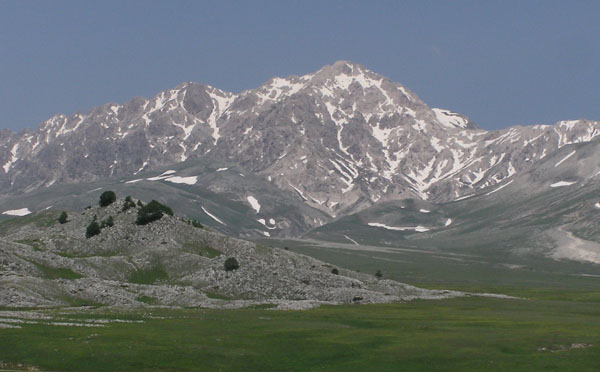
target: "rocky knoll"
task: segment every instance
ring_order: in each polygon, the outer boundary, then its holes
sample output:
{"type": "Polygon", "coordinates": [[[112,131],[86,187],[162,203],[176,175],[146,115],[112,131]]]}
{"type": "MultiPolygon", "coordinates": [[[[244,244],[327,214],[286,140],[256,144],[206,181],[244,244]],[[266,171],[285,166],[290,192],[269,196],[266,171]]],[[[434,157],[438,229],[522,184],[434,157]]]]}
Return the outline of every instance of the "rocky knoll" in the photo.
{"type": "Polygon", "coordinates": [[[463,295],[457,292],[426,290],[389,280],[378,280],[374,276],[333,267],[323,262],[283,249],[261,246],[247,241],[231,238],[209,230],[191,221],[165,214],[160,219],[145,225],[136,224],[141,203],[129,203],[130,208],[124,208],[126,200],[118,200],[106,207],[90,207],[80,212],[69,212],[65,223],[58,223],[60,211],[49,210],[24,217],[13,218],[0,224],[0,306],[19,307],[90,305],[144,306],[150,305],[221,307],[238,307],[267,302],[283,308],[302,308],[320,303],[372,303],[391,302],[420,298],[436,298],[463,295]],[[97,235],[86,237],[86,229],[95,219],[102,228],[97,235]],[[240,267],[229,271],[225,269],[225,260],[235,257],[240,267]]]}

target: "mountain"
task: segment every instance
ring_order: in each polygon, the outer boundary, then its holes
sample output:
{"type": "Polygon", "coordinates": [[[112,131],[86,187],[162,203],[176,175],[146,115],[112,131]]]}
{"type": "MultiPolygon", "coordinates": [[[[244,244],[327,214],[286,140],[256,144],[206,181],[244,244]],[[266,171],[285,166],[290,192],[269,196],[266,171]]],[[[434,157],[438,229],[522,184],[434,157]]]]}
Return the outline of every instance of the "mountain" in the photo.
{"type": "MultiPolygon", "coordinates": [[[[443,109],[429,107],[407,88],[354,63],[339,61],[312,74],[271,79],[259,88],[235,94],[196,83],[184,83],[151,99],[137,98],[123,104],[108,104],[95,108],[86,114],[58,115],[41,124],[37,130],[14,133],[7,131],[0,132],[0,189],[0,204],[4,209],[17,210],[24,207],[39,211],[40,205],[26,205],[28,198],[50,192],[57,196],[68,184],[84,193],[105,185],[132,182],[122,186],[174,188],[194,202],[195,213],[222,226],[230,224],[205,205],[213,199],[225,214],[235,215],[231,225],[242,219],[250,222],[232,233],[295,236],[338,219],[384,203],[392,203],[411,198],[428,203],[445,203],[495,190],[574,145],[597,141],[600,136],[600,123],[586,120],[563,121],[553,125],[518,126],[498,131],[481,130],[465,116],[443,109]],[[161,174],[176,168],[177,173],[161,174]]],[[[567,171],[564,161],[556,169],[567,171]]]]}

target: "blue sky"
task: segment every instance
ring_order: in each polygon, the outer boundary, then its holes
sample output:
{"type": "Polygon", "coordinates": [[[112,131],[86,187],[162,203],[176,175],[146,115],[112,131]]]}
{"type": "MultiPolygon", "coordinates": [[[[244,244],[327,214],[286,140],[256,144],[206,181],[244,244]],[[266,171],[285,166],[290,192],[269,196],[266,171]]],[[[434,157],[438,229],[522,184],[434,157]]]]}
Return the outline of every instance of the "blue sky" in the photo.
{"type": "Polygon", "coordinates": [[[36,127],[44,120],[57,113],[86,112],[93,107],[110,102],[124,102],[135,96],[150,96],[186,81],[196,81],[234,92],[255,88],[273,76],[302,75],[338,60],[351,60],[405,85],[432,107],[442,107],[466,114],[483,128],[496,129],[519,124],[554,123],[559,120],[584,118],[600,120],[600,5],[600,1],[313,1],[51,1],[0,1],[0,127],[16,130],[36,127]]]}

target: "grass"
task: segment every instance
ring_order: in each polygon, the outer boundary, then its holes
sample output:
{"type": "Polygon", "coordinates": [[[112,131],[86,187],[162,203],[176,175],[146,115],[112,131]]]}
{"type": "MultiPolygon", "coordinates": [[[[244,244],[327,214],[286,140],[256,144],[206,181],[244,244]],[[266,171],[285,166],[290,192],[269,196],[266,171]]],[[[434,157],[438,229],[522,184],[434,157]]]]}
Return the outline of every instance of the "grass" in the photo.
{"type": "Polygon", "coordinates": [[[42,244],[39,239],[23,239],[19,240],[16,240],[15,242],[31,246],[34,250],[35,251],[41,251],[40,244],[42,244]]]}
{"type": "Polygon", "coordinates": [[[130,275],[129,280],[130,283],[143,284],[153,284],[157,282],[163,282],[168,280],[169,278],[168,274],[164,268],[161,264],[157,262],[151,268],[145,269],[141,269],[137,270],[130,275]]]}
{"type": "Polygon", "coordinates": [[[595,370],[600,356],[600,311],[597,304],[578,302],[526,300],[510,300],[487,298],[460,298],[438,301],[415,301],[407,304],[330,306],[308,311],[276,311],[261,309],[225,310],[154,310],[151,315],[168,319],[145,318],[145,323],[111,324],[104,328],[54,327],[28,323],[21,329],[4,329],[0,338],[0,360],[6,363],[21,363],[49,370],[74,371],[126,371],[141,370],[164,371],[506,371],[574,371],[595,370]],[[580,349],[569,349],[574,344],[593,345],[580,349]],[[565,350],[561,352],[543,351],[550,350],[565,350]]]}
{"type": "Polygon", "coordinates": [[[220,256],[222,252],[218,250],[213,248],[205,243],[191,242],[187,242],[183,244],[183,249],[191,253],[197,254],[205,257],[212,258],[220,256]]]}
{"type": "Polygon", "coordinates": [[[31,262],[42,272],[44,278],[51,279],[68,279],[70,280],[82,278],[83,276],[67,268],[56,268],[35,262],[31,262]]]}
{"type": "Polygon", "coordinates": [[[136,299],[137,301],[151,305],[154,305],[159,303],[158,299],[154,297],[143,295],[136,297],[136,299]]]}

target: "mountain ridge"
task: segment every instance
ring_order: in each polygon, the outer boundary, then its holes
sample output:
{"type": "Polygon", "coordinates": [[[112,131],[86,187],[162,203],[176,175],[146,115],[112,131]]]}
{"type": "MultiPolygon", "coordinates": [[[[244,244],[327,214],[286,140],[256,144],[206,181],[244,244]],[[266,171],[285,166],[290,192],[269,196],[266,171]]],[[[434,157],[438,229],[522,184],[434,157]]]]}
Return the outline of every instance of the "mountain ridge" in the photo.
{"type": "Polygon", "coordinates": [[[567,144],[594,141],[600,136],[598,122],[582,120],[560,122],[554,125],[519,126],[497,131],[481,130],[465,116],[443,109],[431,108],[405,87],[354,63],[339,61],[310,74],[271,79],[260,87],[235,94],[197,83],[183,83],[150,99],[135,98],[123,104],[110,103],[94,108],[87,114],[57,115],[41,124],[37,130],[3,134],[0,138],[0,165],[0,186],[9,193],[21,193],[57,184],[92,181],[115,176],[128,176],[179,163],[191,158],[206,158],[236,163],[273,183],[276,187],[296,193],[301,201],[333,217],[358,211],[380,201],[412,198],[438,202],[454,200],[477,190],[497,185],[532,166],[538,161],[567,144]]]}

